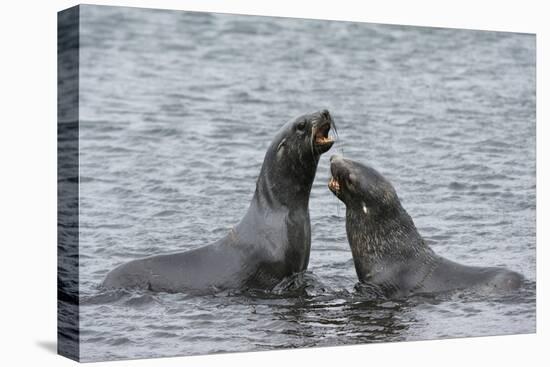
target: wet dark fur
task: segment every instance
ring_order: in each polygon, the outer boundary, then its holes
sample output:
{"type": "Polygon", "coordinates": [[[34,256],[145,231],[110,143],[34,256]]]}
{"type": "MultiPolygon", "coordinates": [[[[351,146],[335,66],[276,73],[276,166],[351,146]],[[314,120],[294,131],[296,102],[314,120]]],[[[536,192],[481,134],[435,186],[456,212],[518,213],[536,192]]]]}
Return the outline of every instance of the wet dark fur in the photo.
{"type": "Polygon", "coordinates": [[[374,287],[382,294],[388,297],[402,297],[417,293],[447,292],[462,289],[472,289],[482,291],[503,291],[517,288],[521,285],[523,277],[518,273],[501,268],[465,266],[446,259],[436,254],[425,242],[418,232],[411,218],[403,207],[392,185],[374,169],[354,161],[335,156],[331,157],[331,171],[333,178],[339,183],[339,189],[329,186],[336,196],[346,204],[346,230],[359,281],[374,287]]]}
{"type": "Polygon", "coordinates": [[[332,143],[321,145],[314,144],[314,134],[322,130],[327,134],[333,122],[327,110],[299,117],[284,125],[279,131],[267,151],[256,185],[256,190],[248,210],[243,219],[223,238],[212,244],[189,251],[149,257],[128,262],[117,267],[108,274],[102,285],[107,288],[141,288],[157,291],[175,292],[186,291],[206,291],[247,287],[269,289],[286,277],[305,270],[308,266],[311,241],[309,210],[309,197],[320,155],[332,147],[332,143]]]}

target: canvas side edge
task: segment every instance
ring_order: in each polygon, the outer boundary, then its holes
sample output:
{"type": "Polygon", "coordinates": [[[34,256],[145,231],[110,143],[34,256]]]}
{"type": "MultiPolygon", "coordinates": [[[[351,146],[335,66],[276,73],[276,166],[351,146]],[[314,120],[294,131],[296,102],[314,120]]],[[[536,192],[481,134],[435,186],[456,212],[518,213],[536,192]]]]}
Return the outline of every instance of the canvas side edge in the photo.
{"type": "Polygon", "coordinates": [[[77,361],[80,361],[79,302],[79,85],[80,9],[78,5],[58,13],[57,40],[58,83],[57,124],[57,191],[58,195],[57,204],[57,285],[57,348],[58,354],[77,361]]]}

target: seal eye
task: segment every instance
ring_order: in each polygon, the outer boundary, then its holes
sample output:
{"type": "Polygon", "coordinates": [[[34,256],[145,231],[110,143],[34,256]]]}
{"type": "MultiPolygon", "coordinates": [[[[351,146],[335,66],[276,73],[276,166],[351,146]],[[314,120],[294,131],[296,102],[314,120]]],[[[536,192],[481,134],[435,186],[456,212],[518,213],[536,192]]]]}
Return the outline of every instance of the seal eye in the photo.
{"type": "Polygon", "coordinates": [[[306,125],[306,120],[302,120],[297,126],[297,128],[299,131],[303,131],[305,129],[306,125]]]}

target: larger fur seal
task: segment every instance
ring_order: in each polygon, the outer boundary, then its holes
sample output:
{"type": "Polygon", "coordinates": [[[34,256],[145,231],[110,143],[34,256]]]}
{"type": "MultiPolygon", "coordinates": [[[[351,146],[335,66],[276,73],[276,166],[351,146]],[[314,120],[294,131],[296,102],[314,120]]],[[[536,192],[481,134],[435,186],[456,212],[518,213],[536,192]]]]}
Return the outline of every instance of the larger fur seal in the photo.
{"type": "Polygon", "coordinates": [[[284,278],[307,269],[309,259],[311,239],[309,211],[309,197],[320,155],[331,148],[333,141],[328,135],[333,121],[328,111],[323,111],[299,117],[283,126],[273,140],[266,154],[256,185],[256,190],[245,217],[226,236],[212,244],[189,251],[149,257],[128,262],[111,271],[102,284],[105,288],[137,288],[168,292],[205,291],[246,287],[255,288],[271,288],[284,278]]]}
{"type": "Polygon", "coordinates": [[[359,281],[369,289],[388,297],[404,297],[417,293],[431,293],[470,289],[477,291],[503,291],[518,288],[522,282],[523,277],[518,273],[501,268],[465,266],[438,256],[425,242],[418,232],[411,218],[402,206],[394,188],[382,175],[372,168],[338,156],[332,156],[331,161],[331,177],[328,188],[346,205],[346,225],[347,235],[359,281]]]}

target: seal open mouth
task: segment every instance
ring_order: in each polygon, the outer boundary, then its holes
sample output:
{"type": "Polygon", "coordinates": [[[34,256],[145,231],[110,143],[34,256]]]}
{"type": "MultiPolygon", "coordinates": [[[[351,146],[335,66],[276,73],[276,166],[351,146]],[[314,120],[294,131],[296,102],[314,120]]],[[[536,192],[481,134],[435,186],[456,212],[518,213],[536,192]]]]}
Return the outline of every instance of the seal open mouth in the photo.
{"type": "Polygon", "coordinates": [[[350,174],[347,168],[342,157],[338,155],[333,155],[330,159],[330,179],[328,185],[329,190],[333,192],[338,198],[345,188],[345,177],[350,174]]]}
{"type": "Polygon", "coordinates": [[[330,121],[326,121],[319,126],[314,129],[314,143],[317,150],[323,153],[329,150],[332,146],[334,142],[333,138],[329,136],[329,132],[331,127],[330,121]]]}
{"type": "Polygon", "coordinates": [[[338,194],[340,191],[340,185],[337,179],[336,178],[331,176],[328,185],[329,188],[333,193],[338,194]]]}

